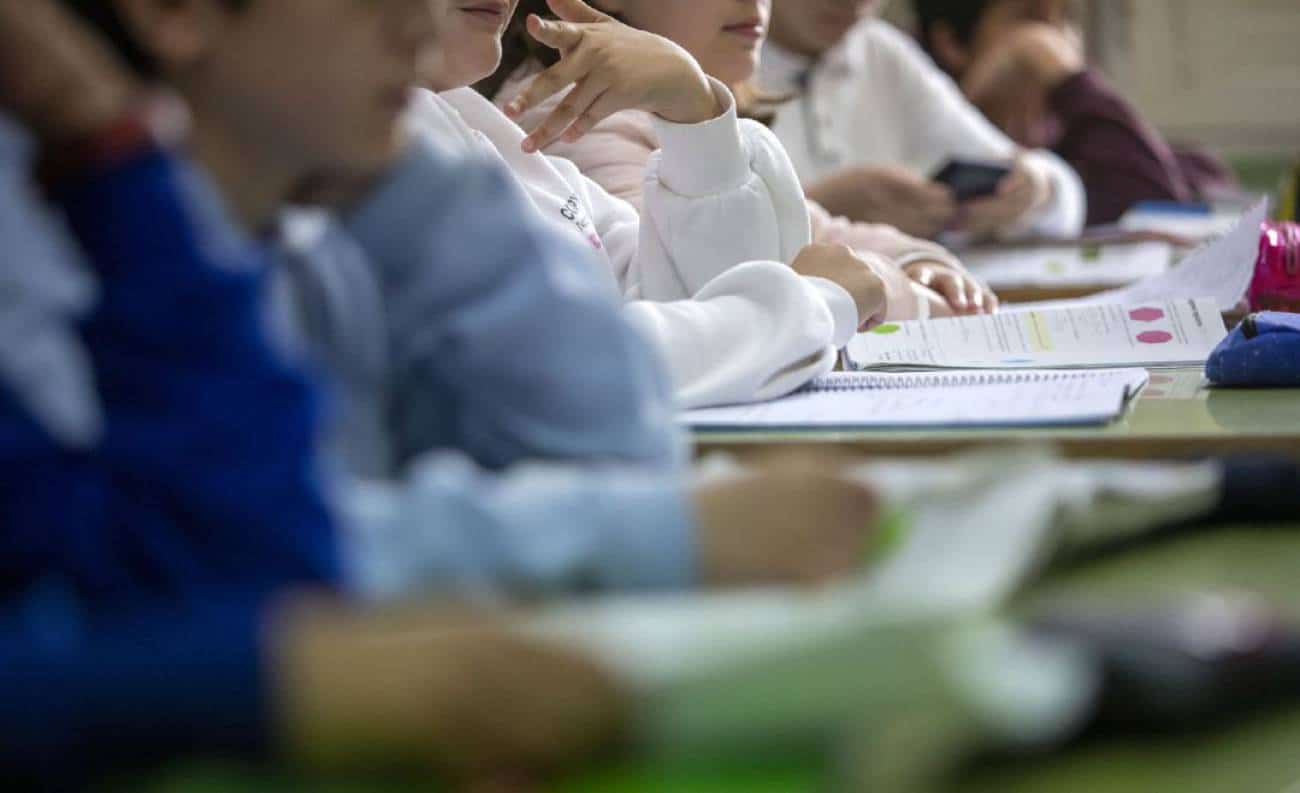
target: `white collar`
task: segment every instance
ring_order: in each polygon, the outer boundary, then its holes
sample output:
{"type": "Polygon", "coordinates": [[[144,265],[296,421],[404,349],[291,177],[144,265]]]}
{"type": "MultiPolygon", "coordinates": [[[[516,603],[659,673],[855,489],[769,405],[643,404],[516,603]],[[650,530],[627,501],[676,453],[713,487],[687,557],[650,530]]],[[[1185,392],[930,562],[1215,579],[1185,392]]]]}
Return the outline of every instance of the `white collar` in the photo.
{"type": "Polygon", "coordinates": [[[815,70],[833,74],[847,74],[861,71],[865,67],[862,46],[854,46],[865,30],[873,26],[889,24],[874,17],[867,17],[851,30],[832,48],[822,55],[820,59],[792,52],[768,39],[763,46],[759,68],[759,85],[764,92],[779,95],[798,93],[807,80],[807,76],[815,70]]]}

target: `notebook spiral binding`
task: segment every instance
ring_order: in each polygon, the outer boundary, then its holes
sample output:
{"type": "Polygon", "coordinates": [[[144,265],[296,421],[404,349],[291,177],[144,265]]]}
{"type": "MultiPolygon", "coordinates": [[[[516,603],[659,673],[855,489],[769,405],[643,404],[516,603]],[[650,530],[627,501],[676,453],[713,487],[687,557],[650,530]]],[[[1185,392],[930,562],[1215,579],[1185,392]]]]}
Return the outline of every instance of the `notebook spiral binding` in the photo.
{"type": "Polygon", "coordinates": [[[951,388],[990,385],[1010,385],[1060,381],[1096,377],[1096,373],[1082,370],[1035,371],[1031,372],[999,370],[993,371],[932,372],[912,374],[902,373],[836,373],[815,379],[806,387],[807,391],[837,391],[892,390],[930,387],[951,388]]]}

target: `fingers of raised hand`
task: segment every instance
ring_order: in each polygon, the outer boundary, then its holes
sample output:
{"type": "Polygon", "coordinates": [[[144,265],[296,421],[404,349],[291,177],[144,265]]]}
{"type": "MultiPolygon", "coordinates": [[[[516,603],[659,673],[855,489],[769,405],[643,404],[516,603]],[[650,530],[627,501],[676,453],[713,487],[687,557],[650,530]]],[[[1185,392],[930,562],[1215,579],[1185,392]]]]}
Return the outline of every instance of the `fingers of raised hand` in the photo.
{"type": "Polygon", "coordinates": [[[564,21],[548,20],[533,14],[528,17],[526,23],[530,35],[539,42],[553,49],[566,53],[580,45],[583,39],[584,30],[581,25],[564,21]]]}
{"type": "Polygon", "coordinates": [[[585,71],[585,59],[579,55],[561,61],[534,78],[523,91],[506,106],[505,111],[509,117],[517,119],[529,110],[539,105],[568,86],[582,79],[585,71]]]}
{"type": "Polygon", "coordinates": [[[557,107],[539,126],[532,130],[524,142],[524,150],[530,152],[542,150],[561,138],[577,124],[582,124],[582,132],[585,133],[598,119],[593,119],[591,113],[595,104],[601,99],[608,89],[608,84],[595,76],[591,76],[577,84],[557,107]]]}
{"type": "Polygon", "coordinates": [[[552,12],[565,21],[579,23],[595,23],[608,21],[612,18],[592,7],[582,0],[548,0],[548,5],[552,12]]]}

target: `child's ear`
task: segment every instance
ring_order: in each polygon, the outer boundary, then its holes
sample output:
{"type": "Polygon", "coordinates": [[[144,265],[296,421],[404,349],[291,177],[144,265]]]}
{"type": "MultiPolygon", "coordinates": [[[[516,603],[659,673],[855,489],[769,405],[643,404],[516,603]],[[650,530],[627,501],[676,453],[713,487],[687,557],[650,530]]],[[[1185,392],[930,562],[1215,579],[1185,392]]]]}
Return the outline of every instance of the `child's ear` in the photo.
{"type": "Polygon", "coordinates": [[[938,22],[931,28],[928,45],[932,55],[943,69],[953,75],[960,75],[971,66],[971,54],[969,48],[961,42],[955,31],[948,22],[938,22]]]}
{"type": "Polygon", "coordinates": [[[120,18],[141,49],[157,63],[165,75],[191,66],[209,51],[222,28],[229,23],[228,16],[232,13],[222,0],[115,0],[120,18]]]}

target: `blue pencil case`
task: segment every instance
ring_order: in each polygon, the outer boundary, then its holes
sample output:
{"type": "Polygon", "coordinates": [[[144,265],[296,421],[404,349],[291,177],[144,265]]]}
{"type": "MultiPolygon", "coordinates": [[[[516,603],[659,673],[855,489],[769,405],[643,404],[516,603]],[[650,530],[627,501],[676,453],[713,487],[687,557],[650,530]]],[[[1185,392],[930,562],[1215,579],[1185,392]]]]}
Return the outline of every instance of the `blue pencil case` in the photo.
{"type": "Polygon", "coordinates": [[[1216,349],[1207,361],[1206,375],[1214,384],[1231,386],[1282,387],[1300,387],[1300,314],[1273,312],[1260,312],[1248,316],[1216,349]]]}

